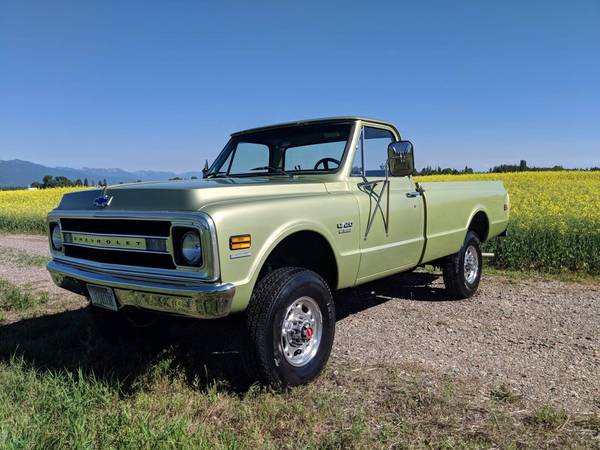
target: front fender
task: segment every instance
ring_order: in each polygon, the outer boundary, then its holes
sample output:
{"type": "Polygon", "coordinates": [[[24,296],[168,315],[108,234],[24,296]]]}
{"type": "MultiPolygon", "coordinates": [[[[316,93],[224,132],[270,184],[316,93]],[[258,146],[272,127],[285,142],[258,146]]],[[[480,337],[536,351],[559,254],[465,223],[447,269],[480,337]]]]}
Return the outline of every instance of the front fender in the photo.
{"type": "Polygon", "coordinates": [[[338,269],[340,265],[340,256],[338,250],[335,245],[332,234],[321,224],[315,221],[297,220],[292,222],[286,223],[274,230],[265,243],[261,248],[250,269],[252,276],[250,277],[255,279],[269,256],[280,243],[288,237],[298,232],[305,231],[309,231],[314,232],[322,236],[329,244],[333,252],[338,269]]]}
{"type": "Polygon", "coordinates": [[[246,307],[259,274],[265,262],[274,249],[286,238],[300,231],[309,231],[317,233],[327,241],[333,252],[338,271],[338,287],[352,286],[355,282],[360,256],[358,249],[358,230],[352,233],[338,234],[336,225],[348,221],[357,222],[357,207],[353,198],[346,194],[337,195],[327,194],[325,195],[276,200],[248,202],[215,206],[206,211],[214,220],[217,232],[221,269],[221,279],[236,285],[236,293],[233,302],[233,311],[240,311],[246,307]],[[250,234],[252,241],[250,249],[244,250],[229,250],[229,238],[234,235],[250,234]]]}

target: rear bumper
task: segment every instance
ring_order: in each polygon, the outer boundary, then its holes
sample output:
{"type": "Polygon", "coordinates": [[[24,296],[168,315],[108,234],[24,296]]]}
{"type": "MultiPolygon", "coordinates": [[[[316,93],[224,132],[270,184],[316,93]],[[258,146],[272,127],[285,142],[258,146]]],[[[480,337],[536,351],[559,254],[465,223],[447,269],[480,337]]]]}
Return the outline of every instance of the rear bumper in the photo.
{"type": "Polygon", "coordinates": [[[58,286],[81,295],[88,296],[87,284],[112,287],[120,307],[131,306],[167,313],[198,318],[217,318],[226,316],[230,313],[235,286],[231,284],[204,283],[200,284],[176,284],[170,280],[162,281],[156,278],[145,278],[141,277],[134,279],[124,278],[111,274],[88,270],[58,261],[53,260],[48,263],[47,268],[54,282],[58,286]]]}

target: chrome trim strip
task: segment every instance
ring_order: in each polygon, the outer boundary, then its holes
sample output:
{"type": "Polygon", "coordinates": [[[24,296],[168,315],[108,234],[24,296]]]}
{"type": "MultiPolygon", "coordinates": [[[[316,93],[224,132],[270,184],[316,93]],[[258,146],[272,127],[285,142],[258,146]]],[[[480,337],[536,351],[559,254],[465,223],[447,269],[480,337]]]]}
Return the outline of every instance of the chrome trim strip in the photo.
{"type": "Polygon", "coordinates": [[[196,273],[164,269],[158,269],[135,266],[129,266],[105,263],[101,263],[69,257],[57,256],[52,260],[59,263],[64,264],[84,270],[92,273],[107,274],[129,279],[146,279],[151,277],[155,280],[158,276],[161,279],[180,284],[190,284],[207,281],[199,278],[196,273]]]}
{"type": "Polygon", "coordinates": [[[185,213],[164,211],[158,212],[135,211],[85,210],[65,210],[55,209],[50,212],[47,218],[48,222],[58,221],[62,218],[143,220],[155,220],[170,221],[172,225],[176,223],[180,226],[187,226],[198,229],[202,236],[208,235],[209,250],[203,254],[203,266],[199,268],[180,266],[176,266],[176,269],[148,268],[101,263],[93,261],[65,256],[59,252],[51,252],[53,257],[67,263],[73,264],[90,270],[107,270],[118,271],[122,273],[145,274],[150,274],[166,278],[173,277],[178,278],[187,277],[212,282],[217,281],[220,276],[220,269],[219,256],[216,232],[216,228],[212,219],[209,215],[201,211],[185,213]]]}
{"type": "MultiPolygon", "coordinates": [[[[49,247],[49,251],[51,255],[64,255],[63,251],[61,250],[64,250],[64,235],[62,235],[63,241],[63,245],[60,251],[54,249],[52,242],[51,224],[55,223],[59,226],[61,226],[60,220],[56,219],[51,219],[48,215],[46,224],[47,226],[47,234],[49,247]]],[[[61,234],[62,232],[62,227],[61,229],[61,234]]]]}
{"type": "Polygon", "coordinates": [[[199,283],[187,286],[175,285],[153,277],[135,280],[107,274],[90,272],[53,260],[48,263],[47,268],[57,286],[88,297],[87,287],[88,283],[101,286],[112,287],[121,306],[130,306],[198,318],[213,318],[224,317],[230,313],[235,289],[234,284],[206,283],[199,283]]]}
{"type": "Polygon", "coordinates": [[[169,229],[171,246],[171,254],[173,262],[177,270],[190,271],[198,271],[198,269],[206,268],[206,261],[204,261],[204,253],[203,249],[207,247],[207,245],[212,248],[213,244],[210,237],[216,234],[212,232],[203,232],[202,228],[195,226],[190,226],[189,224],[181,222],[177,220],[171,220],[171,225],[169,229]],[[200,268],[192,266],[177,264],[175,244],[173,237],[173,228],[190,228],[198,231],[199,236],[200,236],[202,252],[202,265],[200,268]]]}
{"type": "Polygon", "coordinates": [[[71,246],[87,248],[105,251],[105,250],[112,251],[119,251],[130,252],[145,253],[165,255],[171,256],[168,250],[162,251],[164,252],[149,250],[143,250],[127,248],[109,247],[96,246],[81,244],[67,243],[62,246],[71,246]]]}
{"type": "Polygon", "coordinates": [[[252,252],[248,251],[249,252],[235,253],[230,254],[230,259],[236,259],[246,257],[248,257],[252,255],[252,252]]]}
{"type": "Polygon", "coordinates": [[[137,238],[154,239],[167,240],[170,238],[167,236],[162,236],[140,235],[114,234],[108,233],[97,233],[78,231],[72,230],[62,229],[62,233],[80,234],[98,236],[108,237],[112,237],[119,238],[117,237],[128,238],[137,238]]]}

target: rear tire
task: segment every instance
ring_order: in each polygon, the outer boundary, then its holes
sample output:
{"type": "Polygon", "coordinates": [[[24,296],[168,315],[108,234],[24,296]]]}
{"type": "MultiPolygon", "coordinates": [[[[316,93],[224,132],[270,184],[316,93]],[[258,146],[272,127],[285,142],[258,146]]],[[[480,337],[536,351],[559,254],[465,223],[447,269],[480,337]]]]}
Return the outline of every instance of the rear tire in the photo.
{"type": "Polygon", "coordinates": [[[326,282],[315,272],[301,268],[286,267],[275,270],[264,277],[256,286],[246,312],[246,320],[249,342],[244,357],[249,376],[273,387],[286,387],[306,384],[318,376],[326,364],[330,354],[334,338],[335,328],[335,313],[332,295],[326,282]]]}
{"type": "Polygon", "coordinates": [[[478,288],[480,281],[482,269],[482,255],[480,245],[480,240],[476,233],[472,231],[468,231],[463,245],[457,254],[448,256],[444,262],[443,271],[443,277],[446,288],[453,298],[461,299],[465,299],[474,295],[478,288]]]}

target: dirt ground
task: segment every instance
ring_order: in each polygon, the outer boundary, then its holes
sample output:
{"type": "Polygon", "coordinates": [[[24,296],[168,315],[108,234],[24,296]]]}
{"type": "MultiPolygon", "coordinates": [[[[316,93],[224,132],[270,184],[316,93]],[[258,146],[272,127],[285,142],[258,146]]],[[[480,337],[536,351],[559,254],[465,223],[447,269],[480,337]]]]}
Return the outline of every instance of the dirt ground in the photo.
{"type": "MultiPolygon", "coordinates": [[[[0,235],[0,278],[36,291],[44,291],[50,294],[51,301],[45,305],[43,311],[34,311],[34,315],[40,313],[51,313],[84,307],[87,303],[82,297],[59,288],[55,286],[45,268],[39,264],[27,264],[20,255],[49,256],[49,247],[46,237],[31,235],[0,235]]],[[[11,311],[3,313],[9,323],[16,320],[23,315],[11,311]]]]}
{"type": "MultiPolygon", "coordinates": [[[[338,370],[369,370],[384,366],[410,367],[416,365],[432,373],[448,375],[467,381],[476,381],[483,398],[502,385],[510,388],[514,394],[583,413],[600,411],[600,283],[567,283],[555,281],[517,280],[496,276],[483,277],[477,296],[466,301],[452,301],[447,298],[440,277],[430,273],[415,273],[396,276],[357,288],[336,293],[337,329],[331,364],[338,370]]],[[[34,255],[48,254],[46,237],[5,235],[0,237],[0,278],[19,284],[28,284],[50,293],[51,300],[35,315],[48,315],[67,310],[78,310],[86,305],[84,299],[54,287],[44,267],[11,263],[11,249],[34,255]]],[[[19,317],[8,315],[0,328],[15,325],[19,317]]],[[[235,347],[218,350],[220,354],[236,353],[235,347]]],[[[220,326],[215,320],[210,327],[220,326]]]]}

